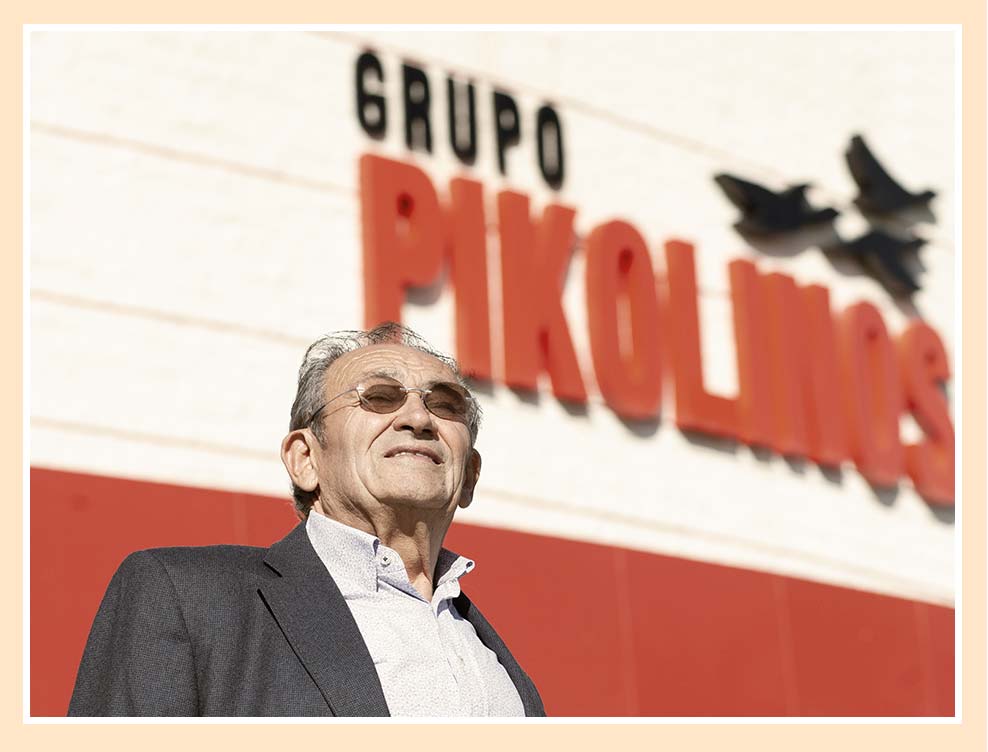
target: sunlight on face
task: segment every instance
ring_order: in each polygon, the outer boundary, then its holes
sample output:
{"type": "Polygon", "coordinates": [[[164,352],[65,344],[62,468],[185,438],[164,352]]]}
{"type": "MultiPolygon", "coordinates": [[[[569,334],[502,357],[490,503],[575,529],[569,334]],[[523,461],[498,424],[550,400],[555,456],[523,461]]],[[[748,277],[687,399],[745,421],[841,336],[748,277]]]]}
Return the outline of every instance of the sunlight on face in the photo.
{"type": "MultiPolygon", "coordinates": [[[[350,392],[332,401],[323,411],[322,422],[325,447],[320,450],[319,475],[320,497],[324,504],[343,504],[370,511],[377,505],[411,506],[424,510],[446,510],[451,515],[458,504],[468,505],[479,457],[474,461],[468,426],[462,422],[438,417],[426,409],[420,394],[412,392],[394,413],[380,414],[364,409],[356,392],[350,392]]],[[[366,385],[384,375],[408,387],[429,387],[438,382],[456,382],[455,374],[441,362],[428,354],[402,345],[384,344],[365,347],[342,356],[327,372],[324,394],[327,400],[362,383],[366,385]]]]}

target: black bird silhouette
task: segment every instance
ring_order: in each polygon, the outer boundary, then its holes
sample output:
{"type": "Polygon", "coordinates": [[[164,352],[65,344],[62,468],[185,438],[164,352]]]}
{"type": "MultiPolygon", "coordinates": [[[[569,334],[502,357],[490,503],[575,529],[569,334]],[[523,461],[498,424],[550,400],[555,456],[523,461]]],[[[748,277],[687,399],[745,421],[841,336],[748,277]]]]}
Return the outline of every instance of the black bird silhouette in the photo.
{"type": "Polygon", "coordinates": [[[733,204],[741,210],[743,218],[734,225],[742,234],[767,235],[793,231],[808,225],[830,221],[839,214],[833,208],[813,209],[805,197],[806,184],[792,186],[778,194],[762,186],[724,173],[715,176],[714,180],[733,204]]]}
{"type": "Polygon", "coordinates": [[[909,270],[902,263],[903,254],[910,251],[916,251],[925,244],[926,240],[914,236],[908,239],[900,239],[878,229],[874,229],[853,240],[844,242],[841,247],[849,252],[886,287],[891,294],[898,296],[908,296],[920,289],[909,270]]]}
{"type": "Polygon", "coordinates": [[[878,214],[889,214],[908,207],[926,204],[935,196],[935,192],[927,189],[921,193],[910,193],[891,177],[871,152],[861,136],[854,135],[844,155],[853,178],[859,189],[859,194],[854,203],[865,213],[878,214]]]}

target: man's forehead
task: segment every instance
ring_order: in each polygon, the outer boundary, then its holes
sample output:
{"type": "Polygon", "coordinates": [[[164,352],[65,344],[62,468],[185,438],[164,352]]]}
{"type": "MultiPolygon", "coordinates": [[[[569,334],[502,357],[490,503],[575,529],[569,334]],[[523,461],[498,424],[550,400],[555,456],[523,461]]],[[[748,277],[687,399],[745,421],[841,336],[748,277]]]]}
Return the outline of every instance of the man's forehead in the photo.
{"type": "Polygon", "coordinates": [[[371,375],[385,375],[400,380],[413,378],[417,381],[432,380],[456,380],[453,371],[441,361],[427,353],[404,345],[393,343],[386,343],[365,346],[344,354],[330,368],[327,374],[327,379],[342,387],[348,386],[359,378],[371,375]]]}

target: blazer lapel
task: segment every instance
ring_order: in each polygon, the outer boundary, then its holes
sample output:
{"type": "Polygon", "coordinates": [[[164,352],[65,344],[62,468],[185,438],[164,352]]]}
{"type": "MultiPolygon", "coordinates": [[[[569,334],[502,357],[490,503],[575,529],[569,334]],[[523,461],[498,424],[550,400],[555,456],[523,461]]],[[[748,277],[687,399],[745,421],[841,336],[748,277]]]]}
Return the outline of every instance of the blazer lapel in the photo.
{"type": "Polygon", "coordinates": [[[515,686],[523,703],[526,716],[545,716],[544,706],[534,684],[514,658],[504,643],[491,625],[463,592],[453,601],[458,613],[471,623],[482,643],[495,654],[515,686]]]}
{"type": "Polygon", "coordinates": [[[389,716],[389,711],[375,666],[351,612],[337,586],[309,542],[304,523],[300,523],[288,536],[271,547],[264,561],[278,576],[266,578],[260,588],[260,592],[299,659],[318,687],[335,716],[389,716]]]}

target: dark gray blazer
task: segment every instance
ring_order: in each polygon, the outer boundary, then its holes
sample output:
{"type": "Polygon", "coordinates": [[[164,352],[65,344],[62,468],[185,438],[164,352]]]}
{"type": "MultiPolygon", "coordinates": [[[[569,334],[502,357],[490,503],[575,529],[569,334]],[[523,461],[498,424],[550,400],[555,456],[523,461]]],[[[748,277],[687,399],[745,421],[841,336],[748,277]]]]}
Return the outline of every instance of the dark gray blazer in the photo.
{"type": "MultiPolygon", "coordinates": [[[[162,548],[136,552],[127,557],[113,576],[96,617],[81,661],[68,716],[385,716],[390,715],[374,664],[346,602],[310,543],[303,523],[269,549],[240,546],[162,548]]],[[[482,614],[461,594],[454,602],[459,613],[473,625],[481,641],[495,653],[517,689],[528,717],[546,714],[536,688],[482,614]]]]}

